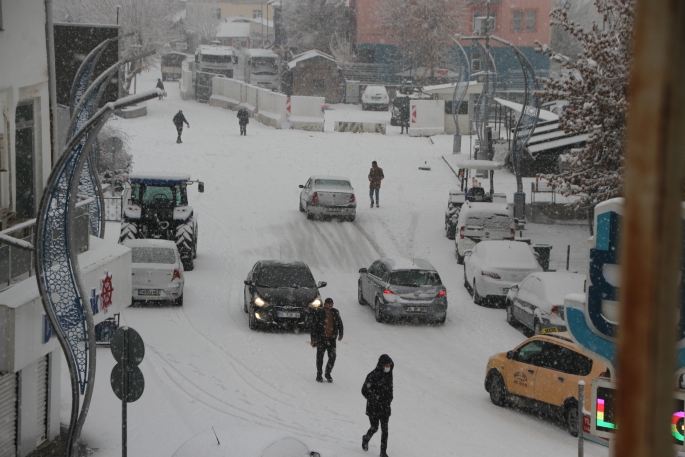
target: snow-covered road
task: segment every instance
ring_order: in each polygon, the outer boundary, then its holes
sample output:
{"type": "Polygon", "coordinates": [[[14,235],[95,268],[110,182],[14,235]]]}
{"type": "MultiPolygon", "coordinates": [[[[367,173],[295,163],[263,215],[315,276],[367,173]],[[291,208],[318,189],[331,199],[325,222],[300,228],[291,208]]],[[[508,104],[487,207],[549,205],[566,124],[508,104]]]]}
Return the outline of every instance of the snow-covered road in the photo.
{"type": "MultiPolygon", "coordinates": [[[[273,129],[251,121],[247,137],[240,137],[236,113],[181,99],[175,83],[168,82],[168,99],[148,101],[148,116],[132,120],[113,120],[132,137],[135,170],[184,171],[205,182],[204,195],[191,186],[188,197],[199,216],[199,248],[194,271],[187,272],[184,307],[130,308],[122,312],[122,323],[138,330],[146,344],[146,355],[141,367],[147,384],[142,399],[129,405],[129,456],[170,456],[184,441],[211,426],[261,424],[293,432],[324,456],[379,455],[379,435],[372,440],[368,454],[361,450],[361,437],[369,427],[360,390],[365,376],[375,365],[379,355],[387,352],[395,361],[395,393],[388,451],[393,457],[466,455],[527,457],[575,454],[576,441],[561,426],[527,413],[493,406],[482,385],[489,355],[510,349],[525,337],[505,322],[504,310],[476,307],[463,287],[463,270],[455,261],[452,242],[443,237],[443,216],[448,190],[456,186],[456,178],[440,157],[450,152],[424,138],[410,138],[391,127],[388,135],[324,133],[273,129]],[[301,259],[309,264],[317,281],[329,282],[321,296],[334,298],[345,324],[345,336],[339,346],[333,384],[315,383],[315,354],[305,334],[250,331],[243,308],[243,280],[256,259],[301,259]],[[435,265],[448,289],[448,321],[442,326],[377,324],[370,308],[357,304],[357,271],[379,257],[425,257],[435,265]],[[329,174],[348,176],[356,188],[358,211],[355,223],[309,221],[297,210],[299,187],[311,174],[329,174]],[[385,171],[378,210],[368,208],[367,176],[372,159],[385,171]],[[184,131],[183,144],[176,145],[172,116],[181,108],[192,127],[184,131]],[[417,170],[426,160],[433,170],[417,170]]],[[[120,404],[109,388],[109,374],[114,362],[108,349],[98,349],[96,393],[82,438],[102,456],[120,455],[120,404]]],[[[356,113],[354,108],[335,116],[387,120],[390,113],[356,113]]],[[[606,448],[586,442],[586,456],[605,456],[606,448]]],[[[154,87],[157,72],[142,75],[138,87],[154,87]]],[[[119,225],[109,223],[107,239],[115,239],[119,225]]],[[[70,404],[63,403],[62,418],[66,423],[70,404]]],[[[68,392],[68,376],[63,376],[63,391],[68,392]]]]}

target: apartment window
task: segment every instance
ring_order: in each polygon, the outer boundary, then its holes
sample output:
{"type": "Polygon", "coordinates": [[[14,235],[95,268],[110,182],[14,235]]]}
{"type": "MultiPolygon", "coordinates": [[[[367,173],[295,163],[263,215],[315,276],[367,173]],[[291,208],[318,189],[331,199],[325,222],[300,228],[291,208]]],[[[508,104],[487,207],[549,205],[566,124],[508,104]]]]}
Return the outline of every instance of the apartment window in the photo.
{"type": "Polygon", "coordinates": [[[322,88],[325,87],[325,80],[323,79],[314,79],[313,82],[314,87],[322,88]]]}
{"type": "Polygon", "coordinates": [[[16,211],[17,217],[24,219],[30,219],[35,217],[36,204],[35,197],[35,154],[34,131],[34,105],[33,101],[26,101],[18,104],[15,113],[15,158],[16,180],[16,211]]]}
{"type": "Polygon", "coordinates": [[[261,9],[256,9],[254,10],[253,11],[253,19],[257,19],[262,17],[262,13],[261,9]]]}
{"type": "Polygon", "coordinates": [[[528,31],[535,31],[536,27],[536,11],[526,11],[526,26],[525,30],[528,31]]]}
{"type": "Polygon", "coordinates": [[[219,8],[215,8],[211,10],[213,15],[216,19],[221,19],[221,9],[219,8]]]}
{"type": "Polygon", "coordinates": [[[517,32],[523,30],[523,11],[513,11],[513,31],[517,32]]]}

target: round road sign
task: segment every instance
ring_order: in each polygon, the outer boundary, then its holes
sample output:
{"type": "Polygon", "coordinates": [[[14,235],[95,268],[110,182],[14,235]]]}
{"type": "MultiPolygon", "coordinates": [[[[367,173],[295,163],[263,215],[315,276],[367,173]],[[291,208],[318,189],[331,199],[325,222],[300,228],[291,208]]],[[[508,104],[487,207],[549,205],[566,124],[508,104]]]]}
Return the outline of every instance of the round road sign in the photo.
{"type": "Polygon", "coordinates": [[[127,366],[136,366],[143,360],[145,352],[144,344],[142,339],[140,336],[134,329],[126,327],[121,327],[115,331],[110,342],[111,351],[116,361],[121,363],[124,355],[124,345],[126,342],[127,350],[127,366]]]}
{"type": "MultiPolygon", "coordinates": [[[[129,366],[127,370],[128,380],[128,386],[126,398],[126,402],[129,403],[134,402],[140,398],[144,390],[145,384],[143,375],[140,369],[136,366],[129,366]]],[[[113,368],[110,376],[111,386],[116,396],[121,400],[123,400],[122,395],[124,371],[122,370],[122,363],[117,363],[113,368]]]]}

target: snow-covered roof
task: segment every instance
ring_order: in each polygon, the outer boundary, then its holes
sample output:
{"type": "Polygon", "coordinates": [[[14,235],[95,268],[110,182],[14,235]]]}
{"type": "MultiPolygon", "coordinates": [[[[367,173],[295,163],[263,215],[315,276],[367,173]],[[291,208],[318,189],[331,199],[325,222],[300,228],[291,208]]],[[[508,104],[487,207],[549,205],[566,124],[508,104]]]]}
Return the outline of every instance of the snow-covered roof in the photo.
{"type": "Polygon", "coordinates": [[[233,22],[224,22],[220,23],[217,29],[216,38],[244,38],[250,36],[250,22],[231,21],[233,22]]]}
{"type": "Polygon", "coordinates": [[[191,180],[191,174],[179,173],[149,172],[148,172],[143,171],[131,173],[128,176],[129,181],[140,182],[146,184],[168,184],[191,180]]]}
{"type": "Polygon", "coordinates": [[[254,49],[248,49],[244,51],[244,54],[247,55],[254,57],[270,57],[277,58],[278,56],[276,53],[271,50],[265,49],[256,49],[252,48],[254,49]]]}
{"type": "MultiPolygon", "coordinates": [[[[521,112],[523,104],[521,104],[495,97],[495,101],[504,106],[514,110],[514,111],[521,112]]],[[[551,121],[558,120],[559,116],[551,112],[546,110],[540,109],[539,115],[539,119],[542,120],[551,121]]]]}
{"type": "Polygon", "coordinates": [[[575,144],[582,143],[586,142],[589,137],[589,134],[581,134],[570,137],[564,138],[558,140],[546,142],[528,146],[528,150],[531,154],[536,153],[547,150],[559,148],[575,144]]]}
{"type": "Polygon", "coordinates": [[[226,56],[226,55],[231,56],[235,55],[236,49],[230,46],[214,46],[204,45],[199,47],[199,49],[203,55],[207,55],[226,56]]]}
{"type": "Polygon", "coordinates": [[[469,169],[494,170],[498,170],[502,169],[503,165],[501,162],[497,162],[488,160],[464,159],[457,159],[456,165],[457,163],[458,168],[469,169]]]}
{"type": "Polygon", "coordinates": [[[345,181],[350,182],[350,179],[346,177],[341,176],[321,175],[314,175],[316,176],[311,176],[310,179],[315,180],[319,179],[332,180],[341,180],[345,181]]]}
{"type": "Polygon", "coordinates": [[[507,204],[503,203],[477,202],[467,202],[462,208],[462,212],[486,213],[505,214],[509,214],[509,209],[507,204]]]}
{"type": "Polygon", "coordinates": [[[383,260],[388,262],[393,270],[409,270],[414,269],[431,270],[435,271],[435,269],[432,265],[428,260],[422,258],[418,258],[408,259],[404,258],[394,259],[387,258],[383,260]]]}
{"type": "Polygon", "coordinates": [[[176,249],[176,245],[175,241],[170,240],[152,239],[126,239],[122,244],[127,247],[131,248],[148,247],[165,248],[176,249]]]}
{"type": "Polygon", "coordinates": [[[563,137],[572,135],[566,133],[562,130],[556,130],[532,136],[529,140],[528,145],[539,143],[555,139],[560,139],[563,137]]]}
{"type": "Polygon", "coordinates": [[[296,55],[288,64],[289,69],[294,69],[298,62],[303,61],[318,57],[321,57],[336,63],[338,62],[331,56],[315,49],[296,55]]]}

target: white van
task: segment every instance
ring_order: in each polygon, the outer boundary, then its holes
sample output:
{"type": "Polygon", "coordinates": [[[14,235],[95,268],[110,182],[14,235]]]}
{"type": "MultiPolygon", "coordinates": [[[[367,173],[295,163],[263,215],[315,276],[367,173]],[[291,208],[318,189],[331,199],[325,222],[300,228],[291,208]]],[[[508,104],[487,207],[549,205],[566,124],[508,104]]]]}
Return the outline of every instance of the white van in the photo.
{"type": "Polygon", "coordinates": [[[483,240],[514,240],[515,234],[515,224],[514,219],[507,205],[502,203],[493,203],[471,202],[466,201],[462,206],[457,223],[457,230],[455,238],[455,250],[458,264],[464,264],[464,252],[471,249],[479,242],[483,240]]]}

